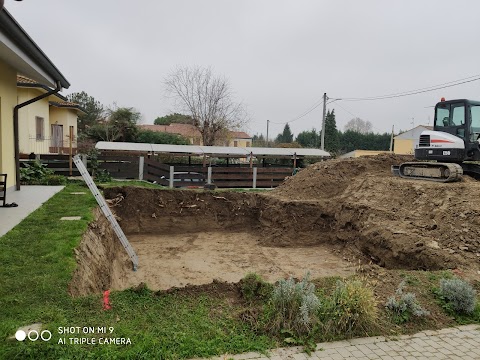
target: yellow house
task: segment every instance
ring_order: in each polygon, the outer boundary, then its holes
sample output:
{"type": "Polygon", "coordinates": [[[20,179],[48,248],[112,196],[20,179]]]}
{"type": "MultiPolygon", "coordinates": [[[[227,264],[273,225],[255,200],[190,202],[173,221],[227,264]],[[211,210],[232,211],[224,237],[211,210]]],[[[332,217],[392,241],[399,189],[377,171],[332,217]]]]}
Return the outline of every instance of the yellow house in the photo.
{"type": "Polygon", "coordinates": [[[20,110],[32,104],[58,92],[63,88],[67,88],[71,85],[46,55],[22,28],[3,6],[3,1],[0,1],[0,174],[7,174],[7,192],[15,188],[20,191],[19,173],[20,161],[20,133],[24,133],[25,124],[21,124],[19,118],[20,110]],[[31,98],[24,102],[20,102],[17,86],[17,75],[25,76],[49,87],[49,91],[39,97],[31,98]]]}
{"type": "Polygon", "coordinates": [[[244,132],[238,131],[229,131],[227,135],[227,140],[225,146],[234,147],[251,147],[252,145],[252,140],[253,140],[251,136],[244,132]]]}
{"type": "Polygon", "coordinates": [[[400,134],[394,137],[393,153],[401,155],[413,155],[414,153],[415,145],[418,144],[419,138],[421,133],[426,130],[433,130],[433,127],[429,126],[420,125],[416,127],[400,134]]]}
{"type": "MultiPolygon", "coordinates": [[[[201,133],[195,126],[188,124],[181,124],[173,123],[168,125],[138,125],[140,129],[173,134],[180,135],[189,140],[192,145],[203,145],[203,141],[201,133]]],[[[217,142],[219,146],[240,147],[252,147],[252,137],[244,132],[229,131],[225,134],[222,134],[217,142]]]]}
{"type": "MultiPolygon", "coordinates": [[[[84,112],[79,105],[68,101],[66,97],[57,93],[34,103],[19,110],[19,131],[20,153],[25,154],[69,153],[70,141],[72,144],[72,148],[75,154],[77,146],[77,129],[78,115],[84,112]],[[70,132],[74,135],[70,138],[70,132]]],[[[40,95],[49,92],[50,88],[24,76],[18,74],[17,79],[18,102],[21,103],[40,95]]]]}
{"type": "Polygon", "coordinates": [[[179,135],[189,140],[191,145],[203,145],[202,136],[201,134],[195,126],[188,124],[181,124],[174,123],[167,125],[137,125],[140,129],[166,133],[177,135],[179,135]]]}

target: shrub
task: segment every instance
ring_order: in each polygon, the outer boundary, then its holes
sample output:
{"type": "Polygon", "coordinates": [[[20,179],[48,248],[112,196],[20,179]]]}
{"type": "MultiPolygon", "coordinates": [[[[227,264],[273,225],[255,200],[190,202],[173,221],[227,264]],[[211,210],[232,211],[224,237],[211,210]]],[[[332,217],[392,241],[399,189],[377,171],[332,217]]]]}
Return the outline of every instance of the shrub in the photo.
{"type": "Polygon", "coordinates": [[[271,296],[273,290],[273,286],[267,283],[258,275],[254,273],[249,273],[241,280],[240,285],[240,290],[244,299],[249,302],[252,302],[256,300],[262,300],[266,299],[271,296]]]}
{"type": "Polygon", "coordinates": [[[47,175],[42,182],[43,184],[48,185],[65,185],[67,182],[67,180],[65,176],[59,175],[47,175]]]}
{"type": "Polygon", "coordinates": [[[386,303],[385,302],[385,307],[392,316],[396,323],[402,323],[406,322],[410,320],[412,315],[416,317],[422,317],[430,315],[430,312],[421,307],[421,306],[418,302],[414,293],[402,293],[405,286],[405,281],[402,281],[396,291],[396,295],[389,297],[386,303]]]}
{"type": "Polygon", "coordinates": [[[101,170],[97,170],[95,177],[95,182],[100,183],[107,183],[112,181],[112,178],[110,173],[105,169],[99,169],[101,170]]]}
{"type": "Polygon", "coordinates": [[[338,280],[332,295],[325,304],[321,311],[321,319],[323,320],[326,333],[350,336],[357,333],[368,334],[370,328],[374,326],[377,320],[377,312],[376,301],[372,289],[359,280],[350,280],[342,281],[338,280]]]}
{"type": "Polygon", "coordinates": [[[278,282],[273,291],[271,302],[272,307],[273,327],[276,331],[281,330],[286,333],[289,332],[300,336],[309,332],[312,327],[317,321],[317,313],[320,306],[320,301],[315,294],[315,286],[309,280],[309,274],[307,274],[302,281],[297,282],[291,277],[287,280],[282,279],[278,282]]]}
{"type": "Polygon", "coordinates": [[[440,287],[438,293],[441,299],[445,302],[447,309],[459,314],[470,314],[474,312],[476,305],[476,293],[472,286],[466,281],[459,279],[440,279],[440,287]]]}
{"type": "Polygon", "coordinates": [[[27,184],[39,184],[44,180],[46,176],[53,175],[53,170],[47,168],[47,165],[43,164],[40,161],[36,160],[30,164],[26,163],[23,163],[23,167],[20,170],[20,179],[22,183],[27,184]]]}

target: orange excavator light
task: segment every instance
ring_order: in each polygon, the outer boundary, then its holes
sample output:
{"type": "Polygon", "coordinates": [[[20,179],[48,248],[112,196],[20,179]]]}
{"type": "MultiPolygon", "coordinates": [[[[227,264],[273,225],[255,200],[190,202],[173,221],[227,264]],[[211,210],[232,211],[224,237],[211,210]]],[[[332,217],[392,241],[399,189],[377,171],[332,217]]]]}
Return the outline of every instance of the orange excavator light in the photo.
{"type": "Polygon", "coordinates": [[[441,102],[444,102],[445,101],[445,97],[442,97],[441,100],[441,102]]]}

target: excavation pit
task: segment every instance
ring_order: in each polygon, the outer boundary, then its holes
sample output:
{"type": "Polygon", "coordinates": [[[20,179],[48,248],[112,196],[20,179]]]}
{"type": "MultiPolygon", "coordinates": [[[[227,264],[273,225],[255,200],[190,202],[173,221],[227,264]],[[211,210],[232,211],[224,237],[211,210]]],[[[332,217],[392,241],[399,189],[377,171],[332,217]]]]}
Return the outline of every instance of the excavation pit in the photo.
{"type": "Polygon", "coordinates": [[[396,157],[321,162],[303,170],[273,191],[262,193],[219,192],[183,190],[164,190],[133,187],[106,188],[104,194],[125,233],[139,257],[139,269],[135,272],[122,246],[98,209],[93,222],[77,250],[77,267],[70,288],[72,295],[96,293],[106,289],[124,289],[144,283],[150,288],[156,290],[209,283],[215,279],[235,283],[251,271],[272,282],[290,275],[301,277],[308,271],[315,277],[352,274],[359,265],[376,264],[388,269],[427,270],[459,268],[476,273],[480,268],[480,218],[473,199],[480,197],[480,184],[468,178],[457,184],[444,184],[395,178],[389,173],[390,165],[402,162],[396,157]]]}

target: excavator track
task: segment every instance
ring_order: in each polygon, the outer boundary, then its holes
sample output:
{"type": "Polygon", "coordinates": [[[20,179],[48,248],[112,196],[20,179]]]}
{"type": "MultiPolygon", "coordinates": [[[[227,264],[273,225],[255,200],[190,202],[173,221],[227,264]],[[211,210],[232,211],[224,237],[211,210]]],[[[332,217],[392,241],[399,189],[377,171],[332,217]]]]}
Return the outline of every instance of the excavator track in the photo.
{"type": "Polygon", "coordinates": [[[463,170],[461,165],[454,163],[421,162],[407,162],[409,163],[404,163],[398,166],[392,166],[392,173],[403,178],[423,180],[447,183],[450,182],[460,181],[463,174],[463,170]]]}

